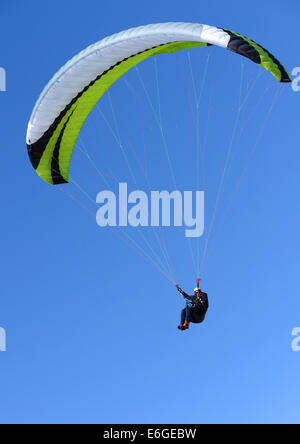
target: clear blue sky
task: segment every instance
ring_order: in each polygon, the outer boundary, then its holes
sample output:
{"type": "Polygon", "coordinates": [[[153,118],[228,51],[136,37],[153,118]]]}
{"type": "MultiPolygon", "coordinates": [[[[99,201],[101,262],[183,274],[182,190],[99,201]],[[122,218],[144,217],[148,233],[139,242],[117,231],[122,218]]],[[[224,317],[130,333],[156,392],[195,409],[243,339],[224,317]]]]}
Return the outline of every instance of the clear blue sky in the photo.
{"type": "MultiPolygon", "coordinates": [[[[205,178],[207,230],[234,125],[241,83],[243,98],[247,97],[233,146],[234,159],[226,183],[213,231],[202,286],[210,295],[211,308],[205,323],[181,334],[176,328],[183,302],[170,282],[109,231],[96,227],[95,208],[73,184],[63,188],[90,211],[85,210],[66,194],[41,181],[30,166],[25,145],[26,126],[33,106],[43,87],[62,64],[82,49],[108,35],[130,27],[156,22],[177,21],[206,23],[237,31],[257,41],[274,53],[290,71],[300,65],[298,45],[299,4],[295,1],[253,1],[245,6],[234,0],[209,2],[168,0],[106,2],[66,0],[46,2],[28,0],[11,2],[1,6],[1,66],[7,70],[7,92],[0,95],[2,164],[1,183],[2,202],[0,326],[7,331],[7,352],[0,354],[0,423],[221,423],[300,422],[299,403],[300,354],[291,352],[291,330],[300,325],[299,279],[300,225],[298,123],[300,93],[294,93],[288,84],[283,91],[266,71],[257,77],[258,67],[234,54],[215,48],[202,48],[190,52],[197,91],[201,90],[207,54],[211,54],[200,107],[202,141],[206,148],[205,178]],[[248,169],[236,196],[234,190],[245,165],[248,169]],[[268,116],[275,96],[276,104],[268,116]]],[[[192,121],[193,91],[187,52],[157,58],[162,118],[179,190],[195,189],[195,128],[192,121]]],[[[112,87],[111,98],[119,131],[142,189],[147,189],[134,151],[146,167],[153,189],[173,189],[160,135],[135,70],[112,87]]],[[[118,180],[126,181],[135,189],[115,141],[100,114],[95,110],[83,128],[82,139],[101,172],[113,171],[118,180]]],[[[164,234],[178,283],[189,293],[195,285],[192,261],[182,231],[171,229],[164,234]]],[[[106,188],[88,162],[77,154],[72,164],[71,175],[94,200],[98,191],[106,188]]],[[[154,62],[150,60],[138,69],[157,110],[158,104],[154,62]]],[[[108,97],[104,97],[100,109],[113,126],[114,122],[108,97]]]]}

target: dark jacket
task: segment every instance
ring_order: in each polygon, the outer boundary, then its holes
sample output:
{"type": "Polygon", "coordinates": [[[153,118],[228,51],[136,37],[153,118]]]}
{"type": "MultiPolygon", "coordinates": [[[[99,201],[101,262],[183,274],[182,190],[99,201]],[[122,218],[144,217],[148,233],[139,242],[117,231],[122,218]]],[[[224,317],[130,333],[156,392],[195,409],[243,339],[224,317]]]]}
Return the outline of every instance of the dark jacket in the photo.
{"type": "Polygon", "coordinates": [[[180,288],[178,288],[178,290],[182,295],[185,298],[187,305],[191,306],[192,310],[191,311],[191,322],[195,323],[199,323],[203,322],[204,319],[207,311],[209,307],[208,297],[207,293],[201,292],[201,295],[199,299],[196,295],[189,296],[180,288]]]}

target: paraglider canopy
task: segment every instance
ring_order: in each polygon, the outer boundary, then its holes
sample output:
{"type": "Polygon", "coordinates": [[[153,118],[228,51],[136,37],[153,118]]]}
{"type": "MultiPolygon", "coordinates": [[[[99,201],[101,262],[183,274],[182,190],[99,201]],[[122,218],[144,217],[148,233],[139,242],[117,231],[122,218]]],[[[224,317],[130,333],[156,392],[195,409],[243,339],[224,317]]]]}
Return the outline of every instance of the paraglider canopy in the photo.
{"type": "Polygon", "coordinates": [[[59,70],[44,89],[35,106],[28,125],[27,136],[28,153],[33,167],[41,178],[48,183],[54,185],[68,182],[71,156],[79,133],[87,117],[103,94],[110,88],[113,83],[133,67],[149,57],[161,54],[173,53],[182,49],[214,45],[227,49],[246,57],[267,70],[280,82],[290,82],[291,80],[286,70],[280,62],[268,51],[253,41],[239,34],[217,27],[194,23],[162,23],[130,29],[103,39],[78,54],[59,70]]]}

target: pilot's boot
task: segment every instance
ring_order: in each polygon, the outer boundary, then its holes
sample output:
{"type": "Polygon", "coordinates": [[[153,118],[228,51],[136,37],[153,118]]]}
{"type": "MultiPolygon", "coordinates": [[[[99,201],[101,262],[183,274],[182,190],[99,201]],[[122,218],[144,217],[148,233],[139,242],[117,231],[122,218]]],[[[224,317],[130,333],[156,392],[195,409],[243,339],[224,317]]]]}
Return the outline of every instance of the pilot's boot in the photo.
{"type": "Polygon", "coordinates": [[[182,330],[185,330],[189,328],[189,322],[187,321],[185,321],[182,327],[182,330]]]}

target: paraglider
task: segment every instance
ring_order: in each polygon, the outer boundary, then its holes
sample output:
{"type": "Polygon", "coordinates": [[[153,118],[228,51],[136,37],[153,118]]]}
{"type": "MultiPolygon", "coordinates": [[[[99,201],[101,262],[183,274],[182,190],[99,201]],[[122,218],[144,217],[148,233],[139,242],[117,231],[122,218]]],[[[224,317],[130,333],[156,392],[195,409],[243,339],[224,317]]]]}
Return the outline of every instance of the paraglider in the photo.
{"type": "MultiPolygon", "coordinates": [[[[226,49],[245,57],[268,71],[280,82],[286,83],[291,81],[289,74],[282,64],[267,50],[253,41],[241,35],[225,29],[197,23],[160,23],[133,28],[107,37],[83,50],[64,65],[54,76],[43,90],[33,109],[28,125],[26,141],[30,161],[37,174],[47,183],[53,185],[68,183],[71,158],[80,132],[88,116],[101,98],[115,82],[132,68],[150,57],[162,54],[171,54],[181,50],[199,47],[216,46],[226,49]]],[[[184,331],[189,328],[189,323],[200,323],[204,321],[209,306],[207,294],[197,286],[192,296],[187,295],[177,284],[177,289],[186,300],[186,305],[181,314],[181,322],[177,329],[184,331]]],[[[155,261],[149,260],[170,282],[175,283],[165,271],[159,260],[155,261]]],[[[167,267],[171,264],[164,243],[160,242],[160,249],[167,262],[167,267]]],[[[219,190],[221,190],[228,165],[227,161],[220,183],[219,190]]],[[[96,222],[101,226],[106,226],[106,219],[99,217],[96,222]]],[[[143,237],[144,241],[153,254],[152,245],[143,237]]],[[[198,238],[202,234],[202,225],[196,232],[198,238]]],[[[208,235],[204,249],[204,258],[207,252],[208,235]]],[[[203,261],[198,275],[202,275],[203,261]]],[[[217,212],[213,211],[212,223],[217,212]]],[[[139,222],[134,221],[133,226],[138,226],[139,222]]],[[[221,194],[218,190],[217,203],[221,194]]],[[[137,247],[136,241],[132,241],[133,246],[137,247]]],[[[159,223],[153,223],[154,228],[159,223]]],[[[113,226],[117,225],[113,219],[113,226]]]]}
{"type": "Polygon", "coordinates": [[[177,284],[176,286],[177,289],[184,298],[186,302],[186,306],[181,312],[181,322],[177,329],[184,331],[189,328],[189,324],[190,322],[198,324],[203,322],[209,307],[208,297],[207,293],[203,292],[198,286],[194,289],[194,295],[190,296],[185,293],[177,284]]]}

